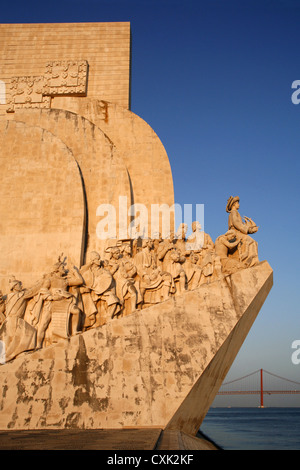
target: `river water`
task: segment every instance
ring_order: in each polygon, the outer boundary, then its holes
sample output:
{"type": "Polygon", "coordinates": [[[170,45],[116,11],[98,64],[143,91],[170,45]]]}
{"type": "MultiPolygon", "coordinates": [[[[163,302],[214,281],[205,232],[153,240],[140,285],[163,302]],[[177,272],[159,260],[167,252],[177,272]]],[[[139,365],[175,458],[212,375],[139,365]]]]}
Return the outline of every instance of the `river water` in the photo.
{"type": "Polygon", "coordinates": [[[224,450],[300,450],[300,408],[211,408],[208,412],[201,426],[200,431],[204,433],[224,450]]]}

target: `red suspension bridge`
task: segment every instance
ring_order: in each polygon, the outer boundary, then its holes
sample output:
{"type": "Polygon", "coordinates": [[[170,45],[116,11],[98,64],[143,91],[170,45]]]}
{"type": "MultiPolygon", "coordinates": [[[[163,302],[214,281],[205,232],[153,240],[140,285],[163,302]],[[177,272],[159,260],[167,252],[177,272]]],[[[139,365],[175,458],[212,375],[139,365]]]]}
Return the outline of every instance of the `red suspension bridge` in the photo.
{"type": "Polygon", "coordinates": [[[275,394],[279,395],[284,394],[290,395],[295,394],[300,394],[300,382],[298,382],[284,378],[262,369],[260,369],[247,375],[231,381],[223,383],[217,395],[260,395],[260,407],[264,408],[264,396],[275,394]]]}

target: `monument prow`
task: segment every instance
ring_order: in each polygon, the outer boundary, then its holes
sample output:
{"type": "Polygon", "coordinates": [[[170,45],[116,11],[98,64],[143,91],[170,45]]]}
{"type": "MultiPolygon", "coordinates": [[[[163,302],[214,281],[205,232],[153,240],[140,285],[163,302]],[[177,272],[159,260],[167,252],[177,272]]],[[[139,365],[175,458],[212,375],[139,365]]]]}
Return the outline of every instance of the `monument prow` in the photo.
{"type": "Polygon", "coordinates": [[[179,430],[195,437],[202,421],[272,286],[272,270],[267,262],[261,262],[256,266],[230,275],[230,281],[223,279],[206,284],[159,304],[146,308],[64,340],[41,350],[25,353],[11,362],[0,367],[2,393],[0,421],[0,429],[57,429],[61,428],[96,429],[116,429],[153,427],[170,430],[179,430]]]}

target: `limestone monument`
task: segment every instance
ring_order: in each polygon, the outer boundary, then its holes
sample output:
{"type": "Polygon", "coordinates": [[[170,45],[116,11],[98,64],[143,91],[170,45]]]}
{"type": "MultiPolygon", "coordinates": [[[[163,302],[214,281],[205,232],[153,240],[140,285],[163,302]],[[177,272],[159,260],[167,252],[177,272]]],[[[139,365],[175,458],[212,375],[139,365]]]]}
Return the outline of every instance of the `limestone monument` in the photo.
{"type": "Polygon", "coordinates": [[[272,286],[272,270],[267,261],[259,261],[257,242],[251,237],[259,230],[252,219],[240,217],[238,195],[220,202],[229,214],[228,228],[220,227],[220,235],[214,242],[197,221],[192,224],[192,234],[187,239],[185,223],[176,231],[174,220],[174,192],[169,160],[160,140],[147,123],[130,111],[130,23],[77,23],[71,24],[0,24],[1,55],[0,62],[0,154],[2,173],[0,205],[1,220],[0,243],[0,363],[0,442],[13,435],[16,443],[33,431],[43,434],[55,430],[58,437],[69,431],[98,432],[97,449],[193,449],[212,448],[212,444],[196,434],[222,382],[272,286]],[[171,208],[167,220],[167,233],[160,218],[156,226],[154,209],[158,204],[171,208]]]}

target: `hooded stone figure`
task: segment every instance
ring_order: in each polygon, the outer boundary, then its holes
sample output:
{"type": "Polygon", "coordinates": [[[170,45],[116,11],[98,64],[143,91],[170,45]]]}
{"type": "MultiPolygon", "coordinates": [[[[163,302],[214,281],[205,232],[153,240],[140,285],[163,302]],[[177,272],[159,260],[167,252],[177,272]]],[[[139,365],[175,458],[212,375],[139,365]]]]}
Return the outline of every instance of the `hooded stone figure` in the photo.
{"type": "Polygon", "coordinates": [[[222,273],[225,275],[232,274],[238,270],[247,267],[240,261],[232,255],[238,250],[238,246],[240,242],[236,237],[235,231],[229,229],[225,234],[218,237],[215,242],[215,246],[216,256],[220,258],[222,273]]]}

